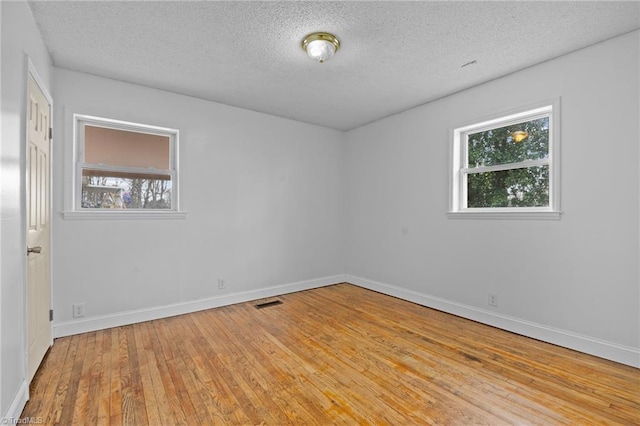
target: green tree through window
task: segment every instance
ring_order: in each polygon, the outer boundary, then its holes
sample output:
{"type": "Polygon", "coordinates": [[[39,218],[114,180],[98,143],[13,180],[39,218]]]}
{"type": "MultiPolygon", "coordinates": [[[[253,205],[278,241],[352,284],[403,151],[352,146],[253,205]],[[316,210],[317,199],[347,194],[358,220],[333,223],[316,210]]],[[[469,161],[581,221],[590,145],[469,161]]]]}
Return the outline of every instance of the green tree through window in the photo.
{"type": "Polygon", "coordinates": [[[549,206],[549,164],[534,164],[539,160],[549,160],[549,117],[544,117],[498,128],[467,134],[467,208],[519,207],[542,207],[549,206]],[[504,170],[492,170],[496,166],[503,166],[504,170]]]}

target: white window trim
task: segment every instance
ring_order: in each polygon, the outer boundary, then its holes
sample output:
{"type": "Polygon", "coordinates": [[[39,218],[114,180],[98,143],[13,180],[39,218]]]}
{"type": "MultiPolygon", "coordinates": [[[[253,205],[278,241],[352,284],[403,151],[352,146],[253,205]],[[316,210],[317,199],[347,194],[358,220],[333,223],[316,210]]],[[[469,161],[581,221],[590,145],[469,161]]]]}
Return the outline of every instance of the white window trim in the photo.
{"type": "MultiPolygon", "coordinates": [[[[92,115],[72,113],[66,115],[70,116],[73,145],[73,169],[70,188],[70,196],[67,203],[67,210],[62,213],[64,219],[182,219],[186,218],[186,212],[180,210],[179,148],[179,130],[175,129],[100,117],[92,115]],[[79,161],[83,156],[82,150],[84,146],[83,133],[78,130],[86,124],[136,132],[169,136],[170,140],[170,163],[172,167],[170,172],[172,179],[172,208],[164,210],[147,210],[137,209],[133,210],[107,209],[81,209],[81,195],[80,191],[82,170],[87,164],[79,161]]],[[[108,171],[130,171],[134,168],[126,168],[92,164],[91,168],[108,171]]],[[[144,173],[151,173],[159,171],[154,169],[140,169],[144,173]]]]}
{"type": "MultiPolygon", "coordinates": [[[[560,151],[559,147],[560,135],[560,98],[551,100],[505,112],[471,122],[451,129],[450,187],[449,189],[450,199],[447,217],[451,219],[497,219],[554,220],[559,220],[561,215],[560,204],[560,151]],[[536,115],[541,116],[549,116],[549,158],[544,160],[526,161],[526,167],[549,164],[549,206],[545,207],[472,208],[465,208],[467,193],[463,175],[466,170],[461,166],[466,163],[466,145],[462,139],[469,131],[478,132],[519,122],[523,120],[535,119],[536,115]]],[[[513,164],[474,168],[475,171],[496,171],[522,167],[525,162],[513,164]]]]}

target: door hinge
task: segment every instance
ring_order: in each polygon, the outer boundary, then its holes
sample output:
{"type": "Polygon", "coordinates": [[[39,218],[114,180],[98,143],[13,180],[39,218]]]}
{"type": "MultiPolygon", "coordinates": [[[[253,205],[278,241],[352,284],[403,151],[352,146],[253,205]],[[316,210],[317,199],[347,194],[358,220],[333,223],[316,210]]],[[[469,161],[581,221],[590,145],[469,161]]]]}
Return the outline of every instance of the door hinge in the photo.
{"type": "Polygon", "coordinates": [[[49,130],[49,140],[53,139],[52,138],[52,127],[50,127],[49,130]]]}
{"type": "Polygon", "coordinates": [[[53,309],[50,309],[49,316],[49,320],[52,321],[53,321],[53,311],[54,313],[53,309]]]}

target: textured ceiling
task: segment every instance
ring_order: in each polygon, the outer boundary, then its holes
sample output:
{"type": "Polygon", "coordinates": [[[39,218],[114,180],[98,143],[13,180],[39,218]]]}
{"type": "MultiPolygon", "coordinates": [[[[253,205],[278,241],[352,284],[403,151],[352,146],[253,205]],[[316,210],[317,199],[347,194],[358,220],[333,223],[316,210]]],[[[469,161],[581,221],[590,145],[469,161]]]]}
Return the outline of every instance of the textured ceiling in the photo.
{"type": "Polygon", "coordinates": [[[56,66],[198,97],[226,104],[343,130],[350,129],[618,35],[640,28],[640,2],[569,2],[511,1],[444,2],[424,1],[399,2],[237,1],[220,2],[100,1],[30,1],[34,16],[56,66]],[[341,39],[342,45],[334,58],[323,64],[314,63],[301,49],[300,43],[304,36],[314,31],[331,31],[341,39]]]}

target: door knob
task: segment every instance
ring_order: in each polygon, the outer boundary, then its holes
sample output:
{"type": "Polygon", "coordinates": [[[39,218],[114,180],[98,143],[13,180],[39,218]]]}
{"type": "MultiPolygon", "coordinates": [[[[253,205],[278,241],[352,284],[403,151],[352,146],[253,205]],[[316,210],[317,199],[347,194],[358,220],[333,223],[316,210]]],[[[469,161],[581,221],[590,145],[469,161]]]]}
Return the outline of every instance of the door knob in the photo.
{"type": "Polygon", "coordinates": [[[42,247],[40,246],[37,246],[33,247],[28,247],[27,250],[27,255],[31,254],[32,253],[41,253],[42,249],[42,247]]]}

